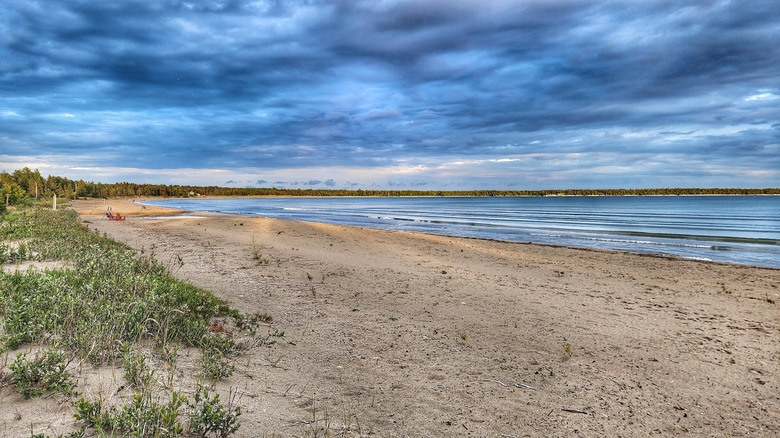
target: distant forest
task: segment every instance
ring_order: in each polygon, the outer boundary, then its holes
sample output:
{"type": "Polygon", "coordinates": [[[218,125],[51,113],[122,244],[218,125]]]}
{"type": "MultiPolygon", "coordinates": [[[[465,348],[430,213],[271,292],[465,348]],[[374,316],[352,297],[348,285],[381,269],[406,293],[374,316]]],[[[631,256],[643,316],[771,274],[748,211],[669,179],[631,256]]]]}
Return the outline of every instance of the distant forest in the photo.
{"type": "Polygon", "coordinates": [[[25,168],[11,173],[5,172],[0,173],[0,182],[5,203],[13,205],[23,200],[38,197],[50,197],[56,193],[58,197],[71,198],[148,197],[196,197],[283,196],[365,196],[369,197],[428,196],[514,197],[523,196],[610,196],[699,195],[780,195],[780,188],[749,189],[735,188],[665,188],[643,189],[576,189],[554,190],[484,190],[460,191],[382,190],[285,189],[271,188],[244,188],[209,186],[191,186],[119,182],[110,184],[71,180],[67,178],[56,176],[42,177],[39,171],[25,168]]]}

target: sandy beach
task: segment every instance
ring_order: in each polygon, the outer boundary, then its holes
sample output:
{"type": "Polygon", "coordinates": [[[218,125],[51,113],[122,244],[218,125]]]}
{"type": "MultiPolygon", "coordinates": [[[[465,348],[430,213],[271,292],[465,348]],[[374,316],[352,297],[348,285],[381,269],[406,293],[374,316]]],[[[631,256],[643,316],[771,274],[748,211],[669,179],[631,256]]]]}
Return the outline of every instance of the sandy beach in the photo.
{"type": "Polygon", "coordinates": [[[238,390],[243,411],[238,436],[314,436],[317,429],[328,425],[332,436],[612,437],[667,436],[779,436],[780,425],[780,270],[592,250],[448,237],[321,224],[176,211],[118,200],[75,201],[74,205],[91,230],[153,253],[160,261],[183,260],[174,273],[230,302],[244,313],[265,312],[273,317],[272,329],[286,332],[279,344],[255,349],[236,359],[236,373],[220,385],[238,390]],[[107,207],[128,217],[124,222],[107,221],[104,214],[107,207]]]}

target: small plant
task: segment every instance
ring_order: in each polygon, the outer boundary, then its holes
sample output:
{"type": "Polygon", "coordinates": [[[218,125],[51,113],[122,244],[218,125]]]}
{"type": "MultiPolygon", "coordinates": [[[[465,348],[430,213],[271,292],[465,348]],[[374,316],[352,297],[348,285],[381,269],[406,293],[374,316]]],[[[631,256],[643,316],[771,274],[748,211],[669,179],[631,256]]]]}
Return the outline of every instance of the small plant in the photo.
{"type": "Polygon", "coordinates": [[[234,365],[229,364],[227,357],[232,354],[236,353],[239,349],[239,345],[226,335],[221,325],[217,325],[222,331],[213,330],[211,334],[204,337],[201,345],[202,355],[201,368],[206,376],[216,380],[228,377],[232,375],[235,369],[234,365]]]}
{"type": "Polygon", "coordinates": [[[190,414],[190,427],[191,431],[194,435],[203,437],[208,436],[213,436],[224,438],[236,432],[240,426],[237,419],[241,416],[241,411],[240,407],[233,407],[233,398],[235,393],[231,394],[231,401],[226,408],[220,402],[219,394],[214,394],[212,398],[204,388],[203,390],[197,392],[195,396],[195,403],[190,414]]]}
{"type": "Polygon", "coordinates": [[[573,353],[572,352],[572,344],[570,343],[564,343],[563,346],[564,351],[571,357],[573,353]]]}
{"type": "Polygon", "coordinates": [[[272,359],[272,358],[269,353],[268,359],[269,363],[274,367],[277,367],[280,362],[286,355],[284,354],[280,354],[276,359],[272,359]]]}
{"type": "Polygon", "coordinates": [[[162,403],[152,398],[151,394],[136,393],[130,403],[125,405],[105,408],[102,398],[92,403],[82,398],[74,404],[75,413],[73,418],[83,421],[88,428],[93,428],[98,432],[98,436],[112,436],[175,437],[183,436],[184,428],[179,418],[181,408],[187,403],[187,399],[174,390],[168,403],[162,403]]]}
{"type": "Polygon", "coordinates": [[[73,404],[75,412],[74,419],[83,421],[86,425],[86,427],[94,428],[100,431],[110,430],[112,426],[111,417],[109,413],[104,410],[103,405],[103,399],[101,398],[93,402],[88,401],[83,397],[82,397],[73,404]]]}
{"type": "Polygon", "coordinates": [[[211,350],[219,352],[225,355],[231,355],[237,352],[239,348],[235,341],[229,337],[223,328],[223,332],[213,332],[203,337],[201,343],[201,349],[206,350],[211,350]]]}
{"type": "Polygon", "coordinates": [[[221,352],[214,350],[204,350],[201,365],[202,370],[206,376],[216,380],[232,376],[232,375],[235,370],[235,365],[230,364],[221,352]]]}
{"type": "MultiPolygon", "coordinates": [[[[318,418],[318,415],[316,399],[312,399],[311,410],[311,419],[308,423],[311,429],[311,435],[314,437],[331,437],[331,420],[327,408],[324,410],[324,414],[318,418]],[[322,426],[318,425],[322,422],[322,426]]],[[[308,437],[308,434],[304,435],[308,437]]]]}
{"type": "Polygon", "coordinates": [[[261,323],[269,323],[273,320],[272,316],[265,313],[256,313],[248,318],[241,316],[236,322],[239,329],[246,330],[251,336],[255,336],[259,327],[261,323]]]}
{"type": "Polygon", "coordinates": [[[466,341],[468,338],[468,334],[465,332],[460,332],[459,337],[464,341],[466,341]]]}
{"type": "Polygon", "coordinates": [[[183,435],[183,427],[179,419],[180,409],[188,400],[174,391],[168,403],[160,403],[152,398],[151,394],[134,394],[132,402],[119,409],[111,409],[111,423],[116,428],[126,433],[122,435],[130,435],[156,437],[175,437],[183,435]],[[143,431],[143,435],[138,435],[139,431],[143,431]]]}
{"type": "Polygon", "coordinates": [[[258,262],[258,264],[262,264],[266,265],[269,264],[269,259],[263,256],[262,252],[266,245],[262,244],[253,244],[252,259],[258,262]]]}
{"type": "Polygon", "coordinates": [[[447,271],[446,270],[442,270],[441,273],[441,274],[446,275],[447,273],[447,271]]]}
{"type": "Polygon", "coordinates": [[[398,318],[397,314],[395,313],[391,313],[388,318],[392,321],[396,321],[398,318]]]}
{"type": "Polygon", "coordinates": [[[167,370],[166,383],[168,389],[173,390],[174,379],[175,377],[179,355],[179,346],[172,346],[165,344],[155,350],[155,353],[159,359],[163,362],[163,368],[167,370]]]}
{"type": "Polygon", "coordinates": [[[86,428],[82,426],[82,428],[76,431],[71,432],[67,434],[61,434],[54,436],[50,436],[43,433],[39,433],[35,434],[31,432],[30,438],[83,438],[86,432],[86,428]]]}
{"type": "Polygon", "coordinates": [[[150,367],[144,354],[131,350],[129,344],[125,344],[123,348],[123,368],[125,372],[124,377],[133,387],[143,390],[147,389],[154,380],[155,370],[150,367]]]}
{"type": "Polygon", "coordinates": [[[252,318],[256,318],[257,321],[268,323],[272,322],[273,318],[271,315],[264,313],[255,313],[252,318]]]}
{"type": "Polygon", "coordinates": [[[23,397],[27,399],[43,396],[44,392],[57,393],[62,393],[68,396],[76,395],[74,389],[76,385],[71,379],[71,374],[66,371],[67,364],[64,353],[51,349],[36,354],[34,360],[28,360],[25,353],[19,354],[10,366],[11,372],[11,381],[15,383],[23,397]]]}
{"type": "Polygon", "coordinates": [[[170,262],[169,264],[171,267],[170,271],[173,272],[177,271],[183,267],[184,266],[184,262],[183,258],[180,254],[176,254],[171,256],[170,262]]]}

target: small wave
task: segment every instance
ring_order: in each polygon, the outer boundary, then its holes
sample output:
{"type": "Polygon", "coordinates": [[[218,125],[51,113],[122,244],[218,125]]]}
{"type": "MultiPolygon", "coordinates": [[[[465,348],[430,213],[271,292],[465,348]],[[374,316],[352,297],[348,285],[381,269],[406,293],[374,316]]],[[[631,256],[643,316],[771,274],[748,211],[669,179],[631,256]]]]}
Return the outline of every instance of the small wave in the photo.
{"type": "Polygon", "coordinates": [[[249,211],[231,210],[209,210],[210,212],[222,214],[239,215],[258,215],[256,214],[258,213],[249,211]]]}
{"type": "Polygon", "coordinates": [[[733,248],[728,246],[718,245],[712,245],[710,248],[710,249],[718,251],[732,251],[735,249],[733,248]]]}
{"type": "Polygon", "coordinates": [[[668,246],[703,249],[715,249],[712,245],[705,245],[689,244],[673,242],[653,241],[607,238],[584,236],[558,234],[536,233],[529,233],[532,235],[543,237],[564,238],[615,243],[620,243],[636,245],[651,245],[668,246]]]}
{"type": "Polygon", "coordinates": [[[689,256],[683,256],[684,258],[692,260],[707,261],[715,261],[712,259],[704,257],[693,256],[687,255],[689,256]]]}
{"type": "Polygon", "coordinates": [[[417,222],[429,222],[425,220],[416,219],[412,218],[393,217],[388,219],[400,221],[417,222]]]}

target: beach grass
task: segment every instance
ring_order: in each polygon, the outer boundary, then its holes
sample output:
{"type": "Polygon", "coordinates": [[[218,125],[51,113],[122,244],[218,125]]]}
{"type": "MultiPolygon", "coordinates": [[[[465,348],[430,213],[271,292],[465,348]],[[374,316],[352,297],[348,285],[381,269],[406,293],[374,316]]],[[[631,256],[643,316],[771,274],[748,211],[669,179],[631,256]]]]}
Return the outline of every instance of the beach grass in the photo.
{"type": "Polygon", "coordinates": [[[98,434],[144,436],[183,436],[194,433],[200,436],[228,436],[239,428],[240,409],[232,403],[224,405],[217,394],[209,393],[207,382],[230,376],[235,368],[229,361],[243,349],[262,344],[266,339],[247,334],[249,341],[240,343],[220,331],[212,330],[215,317],[232,319],[235,326],[246,326],[245,317],[212,294],[170,275],[169,268],[154,258],[154,253],[138,254],[127,246],[89,231],[73,210],[54,210],[31,206],[8,211],[0,220],[0,263],[17,265],[0,273],[0,350],[7,364],[10,353],[16,357],[8,369],[0,368],[0,382],[15,386],[26,399],[55,394],[70,400],[83,427],[76,434],[93,428],[98,434]],[[76,401],[78,372],[86,362],[96,367],[123,363],[126,383],[135,393],[126,405],[111,405],[102,399],[90,400],[83,396],[76,401]],[[201,349],[203,367],[197,377],[194,400],[187,400],[173,385],[178,346],[201,349]],[[156,371],[149,362],[153,356],[158,363],[168,363],[168,379],[155,378],[156,371]],[[51,262],[59,262],[56,268],[40,268],[51,262]]]}

